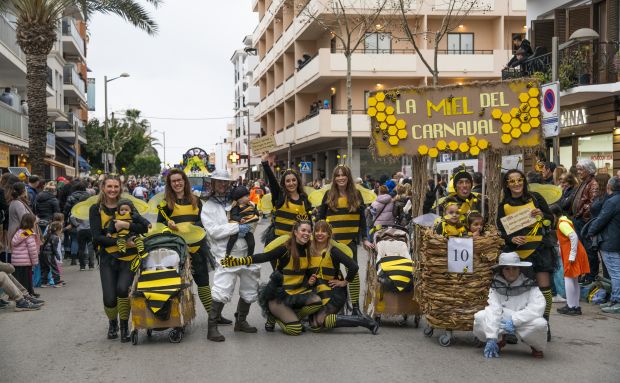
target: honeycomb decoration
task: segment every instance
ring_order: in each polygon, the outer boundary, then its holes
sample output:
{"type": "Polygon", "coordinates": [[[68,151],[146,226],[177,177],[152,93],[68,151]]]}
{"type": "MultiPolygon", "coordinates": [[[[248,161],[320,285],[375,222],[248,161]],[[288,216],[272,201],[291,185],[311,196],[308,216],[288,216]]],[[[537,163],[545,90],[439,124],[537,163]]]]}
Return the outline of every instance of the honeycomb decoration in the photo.
{"type": "Polygon", "coordinates": [[[397,119],[394,108],[385,104],[385,93],[380,92],[369,98],[367,102],[369,107],[368,108],[367,113],[370,117],[374,117],[379,123],[379,129],[374,131],[392,146],[397,146],[401,140],[405,140],[408,136],[405,120],[397,119]]]}
{"type": "MultiPolygon", "coordinates": [[[[526,92],[520,93],[518,97],[520,104],[518,108],[512,108],[509,113],[504,113],[499,109],[493,109],[491,113],[492,118],[501,122],[501,128],[502,134],[501,139],[502,143],[507,144],[511,143],[513,139],[519,139],[522,135],[530,132],[532,128],[540,128],[540,110],[538,109],[539,103],[538,99],[540,92],[538,88],[531,88],[526,92]]],[[[480,144],[481,139],[478,142],[478,148],[481,149],[480,144]]],[[[477,155],[475,154],[470,151],[471,155],[477,155]]]]}

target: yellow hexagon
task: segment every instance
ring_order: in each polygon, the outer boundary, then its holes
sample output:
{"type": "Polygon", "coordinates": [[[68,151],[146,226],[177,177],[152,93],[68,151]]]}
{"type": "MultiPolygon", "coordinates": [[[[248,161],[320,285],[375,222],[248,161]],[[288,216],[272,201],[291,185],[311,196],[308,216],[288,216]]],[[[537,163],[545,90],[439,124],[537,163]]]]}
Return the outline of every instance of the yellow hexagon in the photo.
{"type": "Polygon", "coordinates": [[[382,92],[378,92],[375,96],[376,100],[381,102],[385,100],[385,94],[382,92]]]}
{"type": "Polygon", "coordinates": [[[531,118],[529,123],[532,128],[538,128],[540,125],[540,120],[537,118],[531,118]]]}
{"type": "Polygon", "coordinates": [[[528,92],[529,96],[533,98],[535,98],[539,96],[540,92],[538,88],[530,88],[528,92]]]}
{"type": "Polygon", "coordinates": [[[509,124],[503,124],[501,128],[504,133],[508,133],[512,130],[512,126],[509,124]]]}
{"type": "Polygon", "coordinates": [[[488,148],[489,144],[487,140],[485,139],[481,139],[479,140],[478,141],[478,147],[482,150],[486,150],[488,148]]]}
{"type": "Polygon", "coordinates": [[[501,137],[501,141],[505,144],[507,144],[511,142],[512,138],[510,134],[503,134],[501,137]]]}
{"type": "Polygon", "coordinates": [[[398,138],[402,140],[406,139],[408,134],[406,130],[398,130],[397,135],[398,138]]]}
{"type": "Polygon", "coordinates": [[[401,129],[405,129],[406,127],[406,122],[404,120],[400,119],[396,121],[396,126],[399,130],[401,129]]]}
{"type": "Polygon", "coordinates": [[[520,137],[522,133],[520,129],[513,129],[511,132],[511,136],[516,139],[520,137]]]}
{"type": "Polygon", "coordinates": [[[520,112],[518,108],[512,108],[510,112],[510,116],[513,117],[513,118],[518,116],[520,112]]]}
{"type": "Polygon", "coordinates": [[[529,112],[530,108],[529,104],[526,102],[520,104],[519,109],[522,113],[526,113],[529,112]]]}
{"type": "Polygon", "coordinates": [[[493,109],[492,113],[491,114],[494,119],[500,119],[502,115],[502,113],[500,109],[493,109]]]}
{"type": "Polygon", "coordinates": [[[530,118],[531,117],[529,113],[521,113],[521,115],[519,117],[520,121],[523,122],[528,122],[530,118]]]}
{"type": "Polygon", "coordinates": [[[457,150],[459,145],[458,144],[456,141],[451,141],[448,145],[450,150],[452,151],[456,151],[457,150]]]}
{"type": "Polygon", "coordinates": [[[377,103],[377,99],[374,97],[370,97],[367,102],[369,107],[374,107],[377,103]]]}
{"type": "Polygon", "coordinates": [[[470,152],[471,155],[476,156],[480,153],[480,149],[476,146],[472,147],[471,147],[469,152],[470,152]]]}
{"type": "Polygon", "coordinates": [[[520,93],[519,96],[519,100],[524,103],[528,101],[529,99],[529,97],[528,93],[520,93]]]}
{"type": "Polygon", "coordinates": [[[377,112],[376,108],[374,107],[370,107],[367,112],[368,115],[372,117],[376,116],[377,112]]]}
{"type": "Polygon", "coordinates": [[[510,125],[514,128],[518,128],[521,123],[521,121],[517,118],[515,118],[511,120],[510,125]]]}
{"type": "Polygon", "coordinates": [[[532,108],[530,111],[530,117],[539,117],[540,115],[540,110],[537,108],[532,108]]]}
{"type": "Polygon", "coordinates": [[[398,137],[394,136],[390,136],[388,139],[388,142],[393,146],[394,146],[398,145],[399,141],[398,137]]]}
{"type": "Polygon", "coordinates": [[[536,108],[539,104],[539,102],[537,98],[531,98],[528,102],[528,104],[531,106],[529,107],[536,108]]]}
{"type": "Polygon", "coordinates": [[[388,130],[388,134],[391,136],[397,135],[396,134],[398,130],[397,127],[393,125],[389,125],[388,130]]]}
{"type": "Polygon", "coordinates": [[[380,103],[377,103],[376,107],[377,111],[381,112],[385,111],[386,107],[386,105],[382,102],[378,102],[380,103]]]}
{"type": "Polygon", "coordinates": [[[397,120],[395,116],[393,115],[389,115],[388,117],[387,115],[386,121],[388,124],[393,125],[395,124],[397,120]]]}
{"type": "Polygon", "coordinates": [[[379,126],[381,130],[386,130],[388,126],[386,122],[381,122],[379,126]]]}
{"type": "Polygon", "coordinates": [[[512,117],[511,116],[509,113],[504,113],[503,115],[502,113],[501,119],[502,123],[509,123],[512,117]]]}
{"type": "Polygon", "coordinates": [[[418,148],[418,153],[421,155],[426,155],[428,153],[429,149],[426,145],[420,145],[418,148]]]}
{"type": "Polygon", "coordinates": [[[521,125],[520,128],[523,133],[529,133],[531,129],[531,127],[529,123],[525,123],[521,125]]]}
{"type": "Polygon", "coordinates": [[[447,149],[447,142],[444,140],[439,140],[436,145],[437,148],[442,151],[447,149]]]}
{"type": "Polygon", "coordinates": [[[476,137],[472,136],[468,137],[470,146],[476,146],[478,141],[476,137]]]}
{"type": "Polygon", "coordinates": [[[386,116],[385,113],[381,112],[378,112],[375,117],[378,120],[376,121],[382,122],[386,120],[386,116]]]}
{"type": "Polygon", "coordinates": [[[386,114],[390,115],[394,114],[394,110],[395,111],[393,107],[392,106],[388,106],[385,111],[386,114]]]}
{"type": "Polygon", "coordinates": [[[465,142],[459,144],[459,150],[464,153],[468,151],[469,149],[469,145],[465,142]]]}
{"type": "Polygon", "coordinates": [[[430,157],[435,158],[438,156],[439,152],[437,148],[434,147],[429,149],[428,154],[430,157]]]}

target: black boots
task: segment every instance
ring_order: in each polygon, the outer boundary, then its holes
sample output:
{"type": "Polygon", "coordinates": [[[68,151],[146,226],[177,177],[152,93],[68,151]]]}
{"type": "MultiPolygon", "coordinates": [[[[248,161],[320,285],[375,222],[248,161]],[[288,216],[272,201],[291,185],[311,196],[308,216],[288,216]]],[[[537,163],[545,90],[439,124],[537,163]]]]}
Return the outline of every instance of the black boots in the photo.
{"type": "Polygon", "coordinates": [[[107,336],[108,339],[116,339],[118,336],[118,321],[116,320],[109,320],[109,326],[107,336]]]}
{"type": "Polygon", "coordinates": [[[250,303],[245,302],[243,299],[239,298],[237,309],[237,311],[235,314],[235,320],[234,331],[238,331],[248,333],[257,333],[257,328],[252,326],[248,323],[246,319],[250,309],[250,303]]]}
{"type": "Polygon", "coordinates": [[[218,323],[218,319],[221,315],[222,310],[224,306],[224,303],[216,301],[212,301],[211,310],[209,313],[208,324],[208,328],[207,339],[216,342],[221,342],[225,341],[225,337],[219,332],[217,327],[218,323]]]}
{"type": "Polygon", "coordinates": [[[232,320],[230,320],[224,317],[220,314],[220,315],[217,319],[217,324],[220,325],[230,325],[233,323],[232,320]]]}
{"type": "Polygon", "coordinates": [[[336,315],[336,321],[334,327],[364,327],[370,330],[375,336],[379,328],[379,323],[372,319],[366,316],[354,316],[340,315],[336,315]]]}
{"type": "Polygon", "coordinates": [[[361,311],[359,307],[359,304],[353,304],[352,307],[352,311],[351,315],[356,316],[362,317],[364,316],[361,311]]]}
{"type": "Polygon", "coordinates": [[[130,338],[128,324],[128,320],[120,320],[120,337],[121,343],[125,343],[130,341],[130,338]]]}

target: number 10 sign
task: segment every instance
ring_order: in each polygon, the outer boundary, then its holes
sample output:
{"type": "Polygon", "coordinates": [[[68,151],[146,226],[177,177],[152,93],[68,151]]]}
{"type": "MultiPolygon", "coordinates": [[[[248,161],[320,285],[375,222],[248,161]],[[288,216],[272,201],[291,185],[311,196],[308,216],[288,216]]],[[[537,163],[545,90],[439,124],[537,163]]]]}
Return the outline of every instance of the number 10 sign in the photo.
{"type": "Polygon", "coordinates": [[[473,273],[473,238],[462,238],[452,237],[448,239],[448,272],[463,273],[473,273]]]}

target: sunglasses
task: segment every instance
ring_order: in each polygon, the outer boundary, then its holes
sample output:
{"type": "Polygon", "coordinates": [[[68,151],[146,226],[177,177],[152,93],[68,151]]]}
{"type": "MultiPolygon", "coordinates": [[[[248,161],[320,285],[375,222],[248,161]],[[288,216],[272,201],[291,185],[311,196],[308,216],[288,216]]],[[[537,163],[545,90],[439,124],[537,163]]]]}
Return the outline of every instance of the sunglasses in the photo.
{"type": "Polygon", "coordinates": [[[508,180],[508,183],[511,185],[519,185],[523,184],[524,180],[523,178],[519,178],[517,179],[512,179],[508,180]]]}

